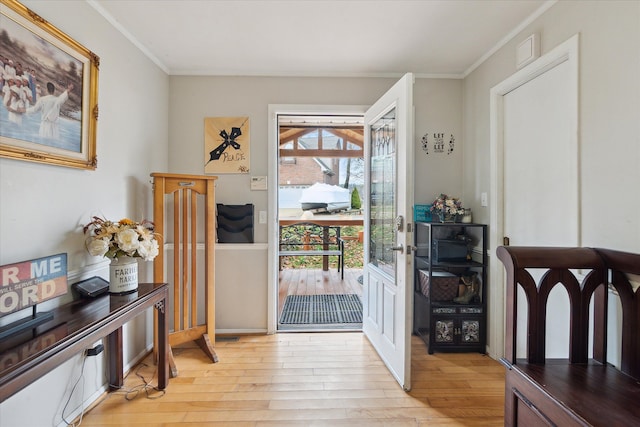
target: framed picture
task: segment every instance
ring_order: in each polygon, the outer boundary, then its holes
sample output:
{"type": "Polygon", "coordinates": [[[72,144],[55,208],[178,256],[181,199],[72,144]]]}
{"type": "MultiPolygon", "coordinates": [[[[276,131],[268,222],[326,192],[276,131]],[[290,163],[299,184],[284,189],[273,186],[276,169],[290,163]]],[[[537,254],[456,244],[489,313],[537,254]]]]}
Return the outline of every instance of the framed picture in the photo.
{"type": "Polygon", "coordinates": [[[0,109],[0,156],[9,158],[91,170],[97,168],[96,147],[96,137],[98,110],[97,102],[99,57],[78,43],[16,0],[0,0],[0,36],[2,48],[0,52],[0,86],[2,97],[0,109]]]}
{"type": "Polygon", "coordinates": [[[250,136],[249,117],[216,117],[214,118],[205,118],[204,123],[204,152],[205,174],[237,173],[244,174],[248,174],[250,169],[250,136]]]}

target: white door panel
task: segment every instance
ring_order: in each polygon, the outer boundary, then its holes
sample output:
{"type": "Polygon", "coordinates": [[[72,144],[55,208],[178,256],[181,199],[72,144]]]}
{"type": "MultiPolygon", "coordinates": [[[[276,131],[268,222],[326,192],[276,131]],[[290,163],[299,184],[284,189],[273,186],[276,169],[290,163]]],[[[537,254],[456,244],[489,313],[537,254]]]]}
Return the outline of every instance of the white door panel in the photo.
{"type": "MultiPolygon", "coordinates": [[[[569,88],[570,68],[567,62],[563,62],[504,96],[504,196],[505,204],[504,233],[510,240],[510,245],[525,246],[574,246],[578,244],[577,235],[578,216],[576,174],[572,166],[578,157],[571,144],[569,88]]],[[[549,297],[548,324],[557,325],[547,333],[548,344],[546,348],[548,357],[568,357],[568,348],[564,343],[569,342],[568,319],[568,298],[565,289],[554,289],[549,297]]],[[[519,315],[517,353],[520,358],[526,355],[526,332],[527,318],[519,315]]],[[[518,313],[526,313],[525,295],[520,291],[518,295],[518,313]]]]}
{"type": "Polygon", "coordinates": [[[380,327],[378,323],[378,303],[377,303],[381,287],[381,281],[375,276],[368,275],[364,285],[365,289],[363,293],[365,301],[363,301],[366,321],[372,329],[379,330],[380,327]]]}
{"type": "Polygon", "coordinates": [[[570,142],[571,138],[569,100],[569,66],[566,61],[504,95],[504,159],[505,235],[509,237],[511,245],[529,245],[552,246],[577,244],[577,178],[573,167],[577,154],[570,142]]]}
{"type": "Polygon", "coordinates": [[[365,209],[364,279],[363,294],[364,314],[363,331],[398,382],[406,390],[410,390],[411,344],[413,293],[408,278],[412,277],[412,258],[405,250],[412,243],[412,234],[407,226],[407,219],[412,218],[413,192],[413,75],[407,74],[399,81],[365,113],[365,177],[368,199],[365,209]]]}
{"type": "MultiPolygon", "coordinates": [[[[396,344],[397,344],[395,340],[396,334],[395,328],[396,326],[394,309],[397,303],[394,286],[390,285],[388,286],[384,286],[383,303],[382,305],[383,309],[383,328],[382,332],[384,337],[386,338],[389,345],[395,348],[396,344]]],[[[401,334],[401,331],[397,332],[401,334]]]]}
{"type": "MultiPolygon", "coordinates": [[[[578,139],[578,36],[576,35],[504,81],[491,90],[491,125],[492,175],[491,250],[504,243],[502,237],[508,237],[510,246],[580,246],[579,160],[578,139]]],[[[555,326],[548,336],[547,357],[564,357],[567,350],[563,343],[568,340],[567,296],[565,290],[555,289],[550,296],[546,322],[555,326]]],[[[490,343],[492,354],[498,356],[504,351],[504,269],[500,262],[492,264],[491,273],[497,285],[491,287],[489,299],[490,327],[490,343]]],[[[518,338],[526,338],[525,327],[527,319],[523,292],[518,290],[518,338]]],[[[525,353],[525,342],[515,343],[519,357],[525,353]]]]}

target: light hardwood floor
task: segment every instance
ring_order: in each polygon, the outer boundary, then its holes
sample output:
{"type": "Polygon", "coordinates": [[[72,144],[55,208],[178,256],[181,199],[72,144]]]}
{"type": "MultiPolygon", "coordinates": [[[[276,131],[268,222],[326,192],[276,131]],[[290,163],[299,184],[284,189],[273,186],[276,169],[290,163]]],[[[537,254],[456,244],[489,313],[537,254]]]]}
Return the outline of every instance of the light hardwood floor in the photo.
{"type": "MultiPolygon", "coordinates": [[[[337,333],[283,333],[265,336],[242,336],[236,341],[218,341],[215,348],[221,362],[213,364],[194,343],[174,348],[179,376],[171,379],[165,395],[154,399],[149,399],[144,391],[131,400],[126,400],[122,391],[109,394],[83,418],[82,426],[253,426],[503,426],[504,382],[504,368],[496,361],[478,353],[428,355],[424,344],[418,337],[413,337],[413,388],[408,394],[400,388],[363,334],[356,332],[337,333]]],[[[134,371],[126,377],[125,388],[130,389],[144,384],[134,371]]],[[[151,364],[138,370],[147,380],[151,378],[155,367],[151,364]]]]}

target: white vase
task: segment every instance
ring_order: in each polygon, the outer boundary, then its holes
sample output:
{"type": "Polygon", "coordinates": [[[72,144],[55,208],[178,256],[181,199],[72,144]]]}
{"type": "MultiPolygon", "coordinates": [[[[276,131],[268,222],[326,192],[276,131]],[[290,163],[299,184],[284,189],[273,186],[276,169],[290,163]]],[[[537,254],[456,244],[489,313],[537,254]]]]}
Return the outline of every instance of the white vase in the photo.
{"type": "Polygon", "coordinates": [[[128,257],[123,257],[112,259],[110,266],[110,271],[109,292],[113,294],[123,294],[136,291],[138,287],[138,264],[136,258],[128,257]]]}

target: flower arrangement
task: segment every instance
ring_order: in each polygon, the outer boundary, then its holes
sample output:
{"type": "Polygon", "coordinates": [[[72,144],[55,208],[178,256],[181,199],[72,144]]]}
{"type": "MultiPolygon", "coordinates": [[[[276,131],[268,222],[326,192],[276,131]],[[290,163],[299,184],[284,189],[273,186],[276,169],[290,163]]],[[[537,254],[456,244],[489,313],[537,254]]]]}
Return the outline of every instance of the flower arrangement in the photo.
{"type": "Polygon", "coordinates": [[[139,223],[126,218],[115,222],[94,216],[91,222],[84,226],[83,232],[89,235],[86,244],[87,251],[93,256],[103,256],[108,258],[117,259],[123,257],[139,257],[151,262],[159,253],[159,245],[154,232],[154,224],[146,220],[139,223]]]}
{"type": "Polygon", "coordinates": [[[440,194],[440,196],[434,200],[431,206],[430,211],[439,215],[450,215],[454,216],[459,215],[463,215],[465,211],[462,205],[462,203],[458,198],[450,197],[445,194],[440,194]]]}

